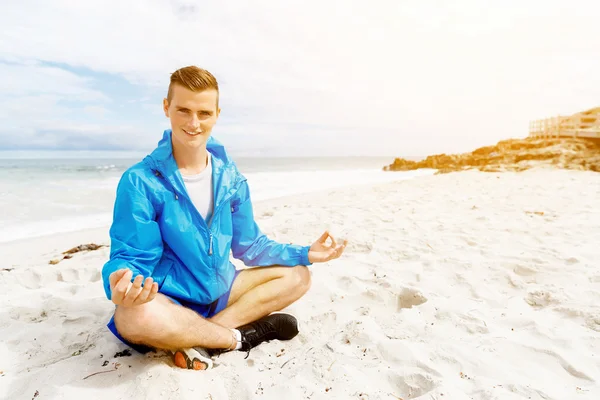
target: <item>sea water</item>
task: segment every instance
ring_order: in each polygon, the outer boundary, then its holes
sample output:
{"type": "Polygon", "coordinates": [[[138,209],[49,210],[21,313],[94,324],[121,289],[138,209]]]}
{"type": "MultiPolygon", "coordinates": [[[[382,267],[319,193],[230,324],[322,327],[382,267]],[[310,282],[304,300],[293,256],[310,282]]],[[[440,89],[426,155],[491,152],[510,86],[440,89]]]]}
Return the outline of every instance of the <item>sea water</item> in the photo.
{"type": "MultiPolygon", "coordinates": [[[[125,170],[143,158],[145,154],[129,152],[0,152],[0,242],[8,242],[26,238],[110,226],[117,183],[125,170]]],[[[433,173],[429,170],[401,172],[383,172],[382,167],[393,162],[392,158],[386,157],[260,158],[234,158],[240,170],[248,179],[252,200],[256,201],[353,185],[386,182],[412,178],[433,173]]]]}

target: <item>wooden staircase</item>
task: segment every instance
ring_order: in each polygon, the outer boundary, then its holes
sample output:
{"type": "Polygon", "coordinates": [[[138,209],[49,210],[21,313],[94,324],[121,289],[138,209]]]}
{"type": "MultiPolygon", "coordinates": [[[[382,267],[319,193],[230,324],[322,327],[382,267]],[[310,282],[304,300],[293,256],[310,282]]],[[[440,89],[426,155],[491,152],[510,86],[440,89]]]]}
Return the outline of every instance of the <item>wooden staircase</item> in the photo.
{"type": "Polygon", "coordinates": [[[580,112],[570,116],[560,116],[537,120],[530,122],[529,133],[529,137],[571,137],[600,138],[600,106],[586,111],[580,112]]]}

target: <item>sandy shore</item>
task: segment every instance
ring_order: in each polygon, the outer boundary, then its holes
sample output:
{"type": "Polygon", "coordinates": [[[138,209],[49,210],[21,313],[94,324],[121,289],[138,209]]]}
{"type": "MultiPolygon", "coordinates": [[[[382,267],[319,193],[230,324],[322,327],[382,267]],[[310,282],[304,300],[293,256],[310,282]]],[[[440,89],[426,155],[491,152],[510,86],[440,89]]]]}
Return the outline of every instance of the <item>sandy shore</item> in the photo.
{"type": "Polygon", "coordinates": [[[200,372],[175,369],[162,353],[114,357],[126,348],[104,328],[113,308],[102,292],[100,270],[108,255],[108,248],[78,254],[53,266],[47,263],[62,251],[86,242],[108,243],[105,229],[4,244],[0,250],[0,288],[0,398],[13,399],[350,399],[557,399],[600,399],[600,174],[589,171],[534,169],[522,172],[487,173],[470,171],[423,177],[413,180],[341,189],[256,203],[256,216],[265,233],[278,240],[309,244],[326,228],[351,241],[344,256],[332,263],[312,266],[313,286],[307,295],[288,309],[301,320],[301,332],[293,341],[267,343],[252,351],[247,361],[240,351],[220,356],[213,370],[200,372]]]}

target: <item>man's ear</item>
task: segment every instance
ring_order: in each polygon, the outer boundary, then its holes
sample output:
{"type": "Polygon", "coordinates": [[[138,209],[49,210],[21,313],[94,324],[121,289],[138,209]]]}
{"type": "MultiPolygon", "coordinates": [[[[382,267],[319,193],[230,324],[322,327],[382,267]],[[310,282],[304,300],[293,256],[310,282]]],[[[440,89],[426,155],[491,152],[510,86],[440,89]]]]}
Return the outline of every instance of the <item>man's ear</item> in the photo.
{"type": "Polygon", "coordinates": [[[166,117],[169,118],[169,103],[167,99],[165,97],[163,100],[163,110],[165,114],[166,117]]]}

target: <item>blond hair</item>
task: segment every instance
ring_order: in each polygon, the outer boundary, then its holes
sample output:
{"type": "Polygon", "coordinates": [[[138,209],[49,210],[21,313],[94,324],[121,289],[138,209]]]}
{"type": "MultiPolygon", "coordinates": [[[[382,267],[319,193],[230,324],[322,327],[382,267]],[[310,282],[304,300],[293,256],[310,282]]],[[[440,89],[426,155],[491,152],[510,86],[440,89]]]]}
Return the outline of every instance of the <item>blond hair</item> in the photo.
{"type": "Polygon", "coordinates": [[[173,86],[177,84],[196,92],[213,89],[217,91],[217,107],[218,105],[218,97],[219,89],[217,80],[209,71],[195,66],[187,66],[177,70],[171,74],[169,87],[167,97],[167,101],[170,102],[173,94],[173,86]]]}

